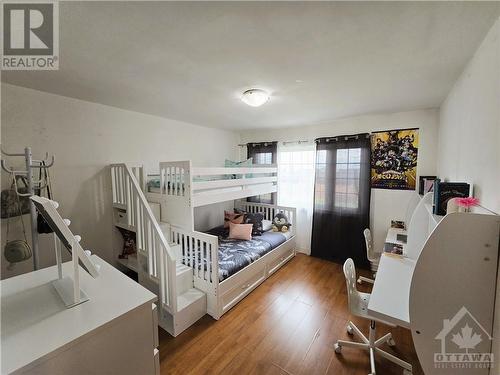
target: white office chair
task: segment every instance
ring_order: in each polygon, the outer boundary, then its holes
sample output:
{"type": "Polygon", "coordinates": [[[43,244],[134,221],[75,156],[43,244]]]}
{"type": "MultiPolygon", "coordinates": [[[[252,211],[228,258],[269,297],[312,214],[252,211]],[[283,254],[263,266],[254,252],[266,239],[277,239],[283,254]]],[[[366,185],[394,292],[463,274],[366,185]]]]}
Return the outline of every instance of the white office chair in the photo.
{"type": "Polygon", "coordinates": [[[361,338],[362,342],[338,340],[334,345],[335,353],[340,354],[343,347],[352,347],[369,351],[370,358],[371,372],[369,375],[376,375],[375,362],[375,355],[379,355],[404,368],[403,374],[408,375],[412,375],[412,366],[408,363],[378,348],[386,342],[389,346],[395,346],[395,343],[390,332],[375,340],[376,330],[376,322],[380,322],[389,326],[396,327],[392,324],[381,320],[368,315],[368,305],[370,294],[359,292],[356,287],[356,273],[353,260],[349,258],[344,264],[343,268],[346,280],[348,296],[348,304],[349,310],[352,315],[370,320],[370,329],[368,338],[356,327],[352,321],[349,321],[347,327],[347,333],[351,335],[355,334],[361,338]]]}
{"type": "MultiPolygon", "coordinates": [[[[366,228],[363,232],[365,240],[366,250],[368,259],[372,270],[377,267],[380,259],[380,254],[375,253],[373,246],[372,238],[370,229],[366,228]]],[[[372,284],[374,283],[374,279],[363,277],[365,276],[360,276],[357,281],[360,285],[362,282],[366,282],[372,284]]],[[[374,278],[376,277],[376,271],[373,275],[374,278]]]]}

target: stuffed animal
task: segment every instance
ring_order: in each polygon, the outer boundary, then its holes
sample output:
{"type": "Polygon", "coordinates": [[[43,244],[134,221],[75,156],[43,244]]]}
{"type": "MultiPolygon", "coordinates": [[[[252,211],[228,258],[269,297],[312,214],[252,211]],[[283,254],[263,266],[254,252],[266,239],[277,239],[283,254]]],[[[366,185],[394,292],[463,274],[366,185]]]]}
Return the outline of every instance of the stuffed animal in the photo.
{"type": "Polygon", "coordinates": [[[137,253],[136,242],[136,236],[135,232],[130,231],[120,228],[118,228],[124,240],[122,254],[118,255],[120,259],[128,259],[128,256],[137,253]]]}
{"type": "Polygon", "coordinates": [[[284,211],[280,211],[280,212],[276,214],[274,218],[273,217],[272,228],[273,232],[287,232],[291,226],[287,217],[283,212],[284,211]]]}

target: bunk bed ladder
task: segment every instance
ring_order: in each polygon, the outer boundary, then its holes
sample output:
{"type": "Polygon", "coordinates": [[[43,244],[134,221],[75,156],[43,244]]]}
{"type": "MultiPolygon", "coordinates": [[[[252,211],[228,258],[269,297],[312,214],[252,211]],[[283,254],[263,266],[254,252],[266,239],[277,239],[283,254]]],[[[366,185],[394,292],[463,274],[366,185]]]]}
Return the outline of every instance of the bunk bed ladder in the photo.
{"type": "Polygon", "coordinates": [[[144,268],[148,276],[153,282],[158,284],[158,297],[163,307],[169,312],[176,312],[177,308],[176,287],[176,260],[173,252],[163,234],[142,191],[140,184],[142,174],[139,166],[131,166],[124,164],[113,164],[111,167],[113,199],[113,206],[124,211],[125,216],[119,226],[135,232],[138,257],[143,256],[148,261],[144,268]]]}
{"type": "Polygon", "coordinates": [[[158,295],[163,307],[159,312],[159,325],[175,337],[206,313],[206,294],[194,287],[193,270],[182,263],[178,257],[180,245],[170,241],[171,224],[159,221],[160,218],[155,216],[144,193],[144,175],[142,166],[134,166],[126,164],[112,164],[111,169],[114,215],[115,226],[136,232],[137,257],[133,260],[134,264],[130,264],[132,257],[127,260],[120,259],[120,263],[137,272],[139,283],[158,295]]]}

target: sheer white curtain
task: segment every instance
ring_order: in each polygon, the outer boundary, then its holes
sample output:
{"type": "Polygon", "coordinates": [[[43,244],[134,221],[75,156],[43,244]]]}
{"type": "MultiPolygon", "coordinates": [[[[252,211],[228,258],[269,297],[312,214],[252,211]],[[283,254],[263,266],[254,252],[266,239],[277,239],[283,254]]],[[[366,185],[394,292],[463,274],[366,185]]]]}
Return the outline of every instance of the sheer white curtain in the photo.
{"type": "Polygon", "coordinates": [[[315,156],[315,142],[309,142],[307,143],[279,143],[278,148],[278,205],[295,207],[297,210],[297,233],[296,237],[297,243],[297,250],[309,254],[311,246],[311,236],[314,190],[315,156]]]}

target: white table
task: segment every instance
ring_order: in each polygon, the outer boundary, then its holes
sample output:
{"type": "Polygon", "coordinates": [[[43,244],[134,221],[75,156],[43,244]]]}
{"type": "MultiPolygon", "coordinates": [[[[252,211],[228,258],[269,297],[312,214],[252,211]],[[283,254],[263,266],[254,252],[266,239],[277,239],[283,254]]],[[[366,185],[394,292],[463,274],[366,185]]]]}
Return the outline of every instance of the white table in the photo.
{"type": "MultiPolygon", "coordinates": [[[[100,265],[99,276],[94,279],[80,267],[80,286],[90,300],[67,310],[50,282],[57,278],[57,270],[55,266],[14,277],[1,281],[1,373],[58,374],[82,373],[91,374],[157,374],[156,350],[157,342],[156,310],[153,309],[156,296],[98,257],[92,256],[93,262],[100,265]]],[[[63,263],[63,271],[65,275],[71,274],[72,262],[63,263]]]]}
{"type": "Polygon", "coordinates": [[[368,306],[368,313],[373,316],[380,319],[406,328],[410,328],[409,309],[409,298],[412,275],[417,261],[407,258],[389,254],[382,254],[379,264],[375,280],[368,306]]]}

